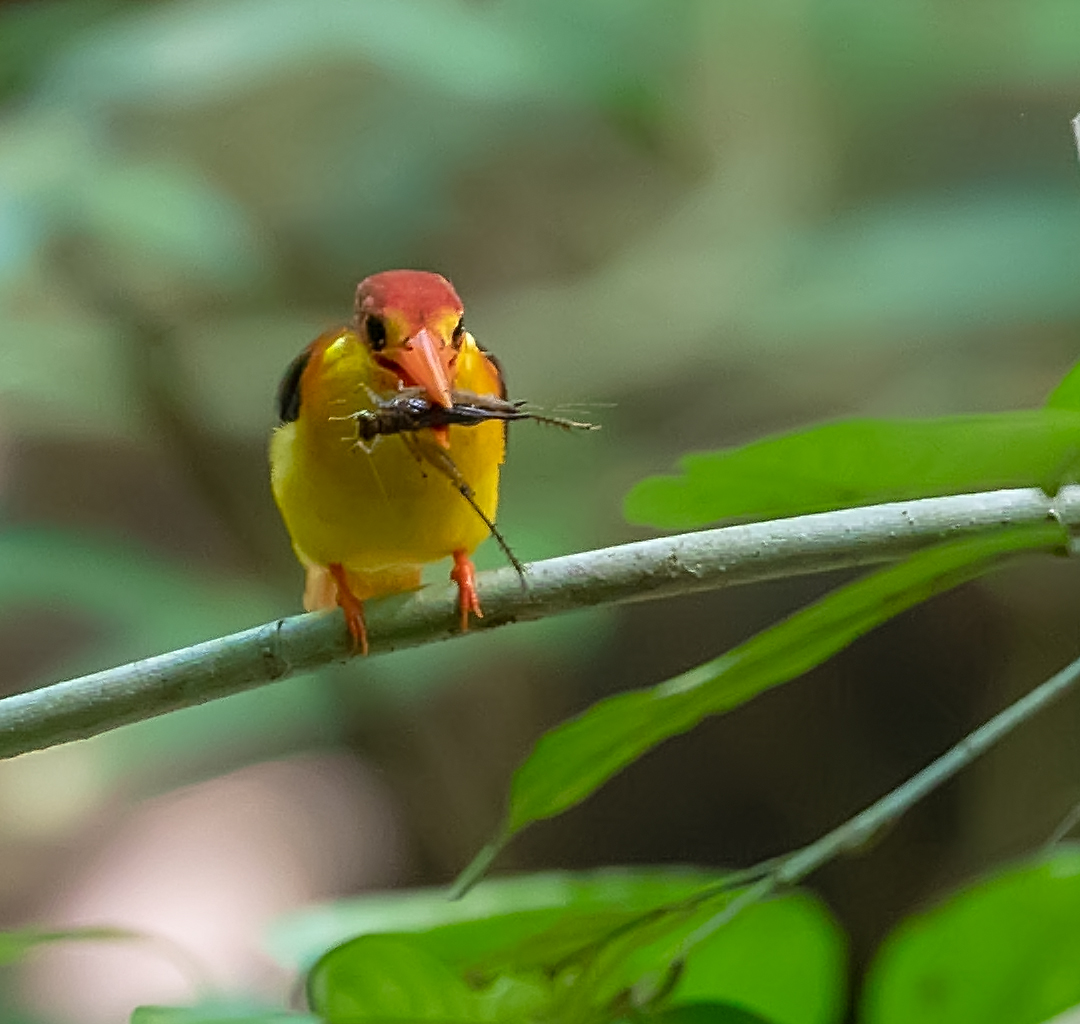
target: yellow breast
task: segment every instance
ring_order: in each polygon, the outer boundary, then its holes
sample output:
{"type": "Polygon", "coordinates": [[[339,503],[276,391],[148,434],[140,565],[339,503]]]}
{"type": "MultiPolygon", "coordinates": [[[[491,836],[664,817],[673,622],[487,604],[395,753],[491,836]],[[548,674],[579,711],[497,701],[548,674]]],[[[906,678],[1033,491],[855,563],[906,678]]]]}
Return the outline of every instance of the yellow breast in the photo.
{"type": "MultiPolygon", "coordinates": [[[[394,374],[378,366],[354,331],[346,328],[337,332],[311,356],[320,363],[308,367],[297,420],[277,428],[271,442],[272,487],[298,556],[307,566],[340,563],[356,575],[392,575],[450,556],[456,550],[473,551],[489,532],[480,518],[445,475],[417,458],[400,435],[381,437],[366,447],[357,445],[353,412],[373,408],[377,399],[393,396],[399,385],[394,374]]],[[[475,426],[451,426],[449,455],[475,493],[475,500],[491,519],[495,518],[500,467],[505,452],[505,428],[501,422],[488,421],[475,426]]],[[[499,394],[501,385],[497,370],[468,334],[458,355],[454,387],[484,394],[499,394]]]]}

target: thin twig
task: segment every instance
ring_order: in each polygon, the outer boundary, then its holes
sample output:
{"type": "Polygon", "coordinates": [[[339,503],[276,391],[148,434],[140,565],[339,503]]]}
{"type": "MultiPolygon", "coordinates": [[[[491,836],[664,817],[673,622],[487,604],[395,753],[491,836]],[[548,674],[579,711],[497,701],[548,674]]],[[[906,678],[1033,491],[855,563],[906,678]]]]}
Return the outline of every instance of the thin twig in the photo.
{"type": "Polygon", "coordinates": [[[973,731],[925,768],[867,808],[811,844],[781,858],[768,860],[764,873],[752,868],[745,874],[750,877],[760,874],[758,880],[686,939],[680,952],[680,958],[730,920],[742,909],[784,887],[795,885],[833,859],[864,846],[926,796],[949,780],[1021,725],[1062,697],[1080,682],[1080,662],[1079,658],[973,731]]]}
{"type": "MultiPolygon", "coordinates": [[[[527,567],[529,587],[525,592],[511,568],[481,573],[477,582],[486,614],[476,627],[481,630],[584,608],[699,592],[763,580],[887,562],[947,539],[990,534],[1007,526],[1056,519],[1069,528],[1080,526],[1080,487],[1072,486],[1051,499],[1037,489],[999,491],[886,504],[660,538],[536,562],[527,567]]],[[[116,727],[246,690],[350,656],[351,643],[337,611],[295,616],[169,653],[0,700],[0,758],[99,734],[116,727]]],[[[381,653],[456,636],[457,590],[448,584],[369,602],[367,619],[372,653],[381,653]]]]}
{"type": "Polygon", "coordinates": [[[1047,849],[1054,847],[1065,839],[1080,823],[1080,803],[1073,806],[1065,817],[1054,830],[1044,844],[1047,849]]]}

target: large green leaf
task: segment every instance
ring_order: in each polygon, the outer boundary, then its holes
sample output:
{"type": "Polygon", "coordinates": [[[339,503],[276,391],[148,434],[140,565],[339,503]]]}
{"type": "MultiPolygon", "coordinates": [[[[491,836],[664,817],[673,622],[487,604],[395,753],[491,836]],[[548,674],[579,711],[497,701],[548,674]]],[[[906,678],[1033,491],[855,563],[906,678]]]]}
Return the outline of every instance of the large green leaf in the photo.
{"type": "Polygon", "coordinates": [[[855,419],[828,424],[800,432],[769,438],[729,451],[687,455],[680,460],[681,476],[658,476],[641,481],[626,497],[625,514],[630,521],[665,528],[694,528],[732,517],[773,518],[881,502],[1012,487],[1038,486],[1052,494],[1063,484],[1076,481],[1080,470],[1080,412],[1066,407],[925,420],[855,419]]]}
{"type": "Polygon", "coordinates": [[[410,1019],[456,1019],[471,1013],[475,1020],[519,1020],[523,1010],[544,1006],[562,1019],[576,1020],[630,986],[644,970],[666,971],[671,949],[655,947],[664,939],[677,944],[689,929],[703,922],[731,897],[717,890],[723,875],[670,869],[638,871],[609,870],[577,875],[552,874],[497,881],[478,889],[475,898],[451,904],[442,890],[361,899],[341,906],[339,920],[323,920],[336,928],[348,922],[358,929],[396,930],[397,934],[364,934],[331,950],[314,966],[308,983],[312,1005],[331,1019],[366,1020],[365,1014],[414,1015],[410,1019]],[[379,964],[380,978],[397,978],[412,991],[427,992],[424,1005],[395,1003],[371,978],[370,964],[379,964]],[[712,897],[699,904],[683,905],[703,891],[712,897]]]}
{"type": "Polygon", "coordinates": [[[770,900],[751,906],[693,950],[672,998],[675,1003],[722,1001],[752,1010],[776,1024],[830,1024],[844,1018],[847,963],[845,936],[822,903],[807,893],[794,893],[784,898],[770,900]]]}
{"type": "Polygon", "coordinates": [[[608,927],[604,934],[547,970],[558,982],[554,1004],[559,1017],[573,1021],[589,1019],[592,1011],[620,1006],[632,992],[636,1002],[661,1002],[679,962],[685,956],[687,939],[728,907],[737,892],[713,888],[695,897],[634,918],[615,928],[608,927]]]}
{"type": "Polygon", "coordinates": [[[844,587],[712,661],[657,686],[610,697],[544,735],[513,778],[509,810],[500,843],[533,821],[557,815],[585,798],[609,778],[663,740],[694,727],[703,717],[729,711],[765,690],[785,682],[813,668],[874,627],[921,601],[980,575],[1003,556],[1024,550],[1049,548],[1066,543],[1062,527],[1052,524],[1010,528],[994,535],[940,545],[844,587]]]}
{"type": "Polygon", "coordinates": [[[315,1012],[329,1024],[356,1024],[397,1021],[473,1024],[484,1021],[511,1021],[527,1019],[547,1001],[546,985],[507,977],[481,989],[469,986],[460,974],[425,949],[417,940],[401,936],[367,935],[335,948],[315,965],[308,979],[308,999],[315,1012]]]}
{"type": "Polygon", "coordinates": [[[1080,848],[1072,845],[999,872],[960,891],[935,908],[905,920],[884,943],[869,973],[861,1018],[866,1024],[1035,1024],[1080,1003],[1080,848]]]}
{"type": "Polygon", "coordinates": [[[617,1005],[631,990],[637,999],[652,999],[662,1005],[707,1001],[737,1004],[780,1024],[834,1024],[842,1018],[845,999],[845,939],[824,906],[805,894],[793,894],[778,900],[749,905],[701,943],[687,942],[729,904],[738,891],[706,893],[700,897],[670,906],[609,933],[602,942],[586,947],[567,967],[570,983],[559,989],[557,1007],[569,1020],[586,1019],[590,1010],[617,1005]],[[672,993],[662,996],[676,963],[682,968],[672,993]]]}
{"type": "MultiPolygon", "coordinates": [[[[391,971],[418,971],[421,987],[451,975],[447,993],[498,1019],[512,1019],[530,999],[547,1003],[560,1020],[586,1019],[633,988],[662,986],[687,937],[734,898],[721,873],[667,868],[526,876],[484,883],[462,901],[447,902],[445,890],[426,890],[350,900],[286,920],[275,929],[271,944],[288,965],[304,964],[344,932],[359,936],[324,955],[311,974],[316,1009],[338,997],[378,1002],[368,991],[370,967],[383,953],[366,941],[376,937],[403,942],[386,955],[401,959],[391,971]]],[[[844,938],[822,903],[797,893],[749,907],[690,952],[671,998],[676,1002],[726,1001],[755,1010],[782,1024],[829,1024],[837,1019],[845,997],[844,938]]]]}
{"type": "Polygon", "coordinates": [[[531,967],[562,957],[569,949],[587,943],[602,933],[608,919],[615,924],[685,898],[724,879],[723,873],[674,868],[629,870],[612,868],[586,872],[551,872],[490,880],[476,887],[464,900],[448,901],[446,888],[436,888],[368,895],[302,911],[277,923],[267,942],[277,959],[286,967],[304,969],[332,947],[356,936],[394,932],[416,934],[427,950],[455,966],[472,967],[510,949],[517,950],[514,966],[531,967]]]}

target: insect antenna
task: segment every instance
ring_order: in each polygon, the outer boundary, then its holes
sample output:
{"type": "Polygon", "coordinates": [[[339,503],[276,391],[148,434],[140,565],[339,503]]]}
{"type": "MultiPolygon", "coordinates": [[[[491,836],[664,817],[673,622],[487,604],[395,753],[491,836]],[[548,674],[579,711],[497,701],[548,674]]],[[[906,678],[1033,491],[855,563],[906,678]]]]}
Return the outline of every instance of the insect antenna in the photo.
{"type": "Polygon", "coordinates": [[[540,423],[551,425],[567,431],[574,430],[585,430],[592,431],[601,429],[601,425],[585,421],[579,421],[551,415],[537,413],[529,409],[525,409],[526,417],[540,423]]]}
{"type": "Polygon", "coordinates": [[[474,491],[448,453],[440,447],[424,442],[416,435],[403,433],[402,439],[417,458],[439,470],[447,477],[484,523],[500,548],[517,573],[523,589],[528,590],[525,566],[516,556],[494,522],[477,503],[474,491]]]}
{"type": "Polygon", "coordinates": [[[493,521],[486,514],[476,501],[472,488],[462,479],[457,485],[458,490],[482,520],[488,528],[492,536],[517,573],[523,585],[527,587],[525,576],[526,571],[524,566],[515,555],[493,521]]]}

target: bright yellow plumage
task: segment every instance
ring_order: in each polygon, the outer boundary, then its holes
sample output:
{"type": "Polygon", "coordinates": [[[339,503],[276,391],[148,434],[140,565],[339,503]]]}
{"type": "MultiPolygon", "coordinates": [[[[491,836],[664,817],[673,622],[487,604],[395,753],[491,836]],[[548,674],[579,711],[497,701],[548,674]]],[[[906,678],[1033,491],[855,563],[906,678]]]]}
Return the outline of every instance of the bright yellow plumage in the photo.
{"type": "MultiPolygon", "coordinates": [[[[283,382],[282,424],[273,434],[270,450],[272,488],[299,559],[309,571],[304,606],[310,609],[342,604],[358,644],[367,645],[358,603],[373,596],[418,587],[422,565],[452,556],[462,596],[463,626],[469,611],[480,612],[471,584],[471,552],[489,535],[487,526],[448,477],[419,456],[403,435],[385,436],[358,446],[352,414],[395,395],[404,385],[420,385],[444,405],[448,387],[493,396],[503,392],[499,370],[461,325],[461,304],[447,281],[434,275],[399,270],[370,278],[359,286],[357,323],[325,333],[308,347],[283,382]],[[349,599],[357,603],[353,621],[349,599]],[[428,362],[417,361],[422,348],[428,362]],[[447,293],[440,304],[440,287],[447,293]]],[[[493,420],[473,426],[450,426],[441,438],[433,431],[420,431],[422,444],[448,443],[447,452],[487,517],[495,519],[500,468],[505,450],[505,425],[493,420]]]]}

